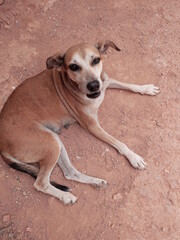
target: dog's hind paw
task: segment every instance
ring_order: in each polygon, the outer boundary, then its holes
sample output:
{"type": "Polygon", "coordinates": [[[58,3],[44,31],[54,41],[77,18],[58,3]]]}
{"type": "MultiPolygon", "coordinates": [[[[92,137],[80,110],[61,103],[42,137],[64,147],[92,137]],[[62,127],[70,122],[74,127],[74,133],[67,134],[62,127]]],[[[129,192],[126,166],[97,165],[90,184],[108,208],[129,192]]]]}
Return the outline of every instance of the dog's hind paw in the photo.
{"type": "Polygon", "coordinates": [[[65,205],[71,205],[73,204],[77,201],[77,197],[76,197],[72,194],[68,192],[64,193],[64,195],[61,199],[60,197],[61,202],[62,200],[65,205]]]}
{"type": "Polygon", "coordinates": [[[134,168],[141,169],[145,169],[147,165],[143,158],[140,156],[133,152],[132,153],[131,155],[128,159],[129,161],[134,168]]]}

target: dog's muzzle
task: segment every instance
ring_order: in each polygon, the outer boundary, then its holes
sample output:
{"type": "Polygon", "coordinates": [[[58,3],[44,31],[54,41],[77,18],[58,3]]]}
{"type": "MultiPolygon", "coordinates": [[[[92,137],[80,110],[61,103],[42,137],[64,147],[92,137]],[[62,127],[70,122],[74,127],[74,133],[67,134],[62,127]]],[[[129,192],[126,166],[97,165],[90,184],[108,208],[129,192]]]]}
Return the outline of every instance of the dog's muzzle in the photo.
{"type": "Polygon", "coordinates": [[[91,92],[93,93],[87,94],[88,99],[89,98],[93,98],[91,99],[99,97],[101,92],[99,91],[98,91],[100,87],[100,85],[99,81],[95,80],[90,82],[87,84],[87,89],[91,92]]]}

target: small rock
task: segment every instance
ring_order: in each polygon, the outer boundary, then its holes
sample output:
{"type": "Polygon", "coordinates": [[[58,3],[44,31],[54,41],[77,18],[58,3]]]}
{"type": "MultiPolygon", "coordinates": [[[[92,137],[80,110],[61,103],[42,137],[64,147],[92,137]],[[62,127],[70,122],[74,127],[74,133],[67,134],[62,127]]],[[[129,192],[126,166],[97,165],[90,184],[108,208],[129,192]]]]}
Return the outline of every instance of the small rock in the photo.
{"type": "Polygon", "coordinates": [[[81,158],[81,157],[77,155],[76,158],[78,160],[82,159],[81,158]]]}
{"type": "Polygon", "coordinates": [[[31,232],[32,230],[32,228],[28,227],[26,228],[26,232],[31,232]]]}
{"type": "Polygon", "coordinates": [[[166,173],[169,173],[169,170],[168,169],[164,169],[165,174],[166,173]]]}
{"type": "Polygon", "coordinates": [[[3,218],[3,222],[8,222],[10,219],[10,215],[5,215],[3,218]]]}
{"type": "Polygon", "coordinates": [[[113,223],[109,223],[109,225],[112,229],[114,226],[114,224],[113,223]]]}
{"type": "Polygon", "coordinates": [[[8,234],[9,238],[13,238],[14,235],[11,233],[8,234]]]}
{"type": "Polygon", "coordinates": [[[161,124],[160,123],[156,121],[156,123],[155,121],[156,126],[161,127],[161,124]]]}
{"type": "Polygon", "coordinates": [[[27,31],[30,32],[32,32],[32,29],[29,27],[27,27],[27,31]]]}
{"type": "Polygon", "coordinates": [[[9,28],[11,27],[7,24],[3,26],[5,27],[4,28],[7,30],[11,29],[9,28]]]}
{"type": "Polygon", "coordinates": [[[102,156],[104,156],[105,153],[110,151],[107,147],[105,150],[101,155],[102,156]]]}
{"type": "Polygon", "coordinates": [[[24,191],[23,190],[23,195],[26,196],[28,194],[24,191]]]}
{"type": "Polygon", "coordinates": [[[113,195],[113,200],[122,200],[123,198],[120,193],[117,193],[113,195]]]}

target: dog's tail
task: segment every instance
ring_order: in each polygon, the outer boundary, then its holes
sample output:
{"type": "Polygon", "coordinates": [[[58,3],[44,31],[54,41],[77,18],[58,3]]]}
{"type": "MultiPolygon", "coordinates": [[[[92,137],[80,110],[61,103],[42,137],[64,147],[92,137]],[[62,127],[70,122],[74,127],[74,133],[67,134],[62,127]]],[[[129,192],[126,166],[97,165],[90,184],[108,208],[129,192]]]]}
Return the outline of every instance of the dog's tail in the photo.
{"type": "MultiPolygon", "coordinates": [[[[0,153],[6,163],[12,168],[22,172],[26,173],[30,175],[35,179],[36,179],[39,171],[39,167],[36,165],[25,163],[21,162],[16,159],[15,159],[8,155],[0,153]]],[[[52,180],[51,185],[52,185],[57,188],[61,190],[67,192],[71,190],[67,187],[59,184],[53,181],[52,180]]]]}

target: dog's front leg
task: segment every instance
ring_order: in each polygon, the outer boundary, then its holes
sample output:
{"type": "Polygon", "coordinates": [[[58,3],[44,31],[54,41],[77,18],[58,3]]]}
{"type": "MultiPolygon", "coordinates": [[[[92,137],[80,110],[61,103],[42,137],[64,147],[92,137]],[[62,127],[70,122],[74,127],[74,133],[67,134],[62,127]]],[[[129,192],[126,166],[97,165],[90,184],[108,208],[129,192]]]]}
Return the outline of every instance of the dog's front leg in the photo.
{"type": "Polygon", "coordinates": [[[144,169],[145,168],[147,164],[144,162],[143,158],[138,155],[131,150],[123,143],[113,137],[103,130],[99,124],[94,118],[92,121],[91,119],[91,125],[90,123],[87,127],[89,132],[101,140],[109,144],[115,148],[118,152],[126,157],[134,168],[140,169],[144,169]]]}
{"type": "Polygon", "coordinates": [[[153,84],[140,85],[134,84],[124,83],[114,79],[110,78],[108,78],[108,88],[115,88],[124,90],[128,90],[134,92],[139,93],[143,95],[143,94],[152,95],[156,95],[160,92],[159,87],[157,87],[153,84]]]}

